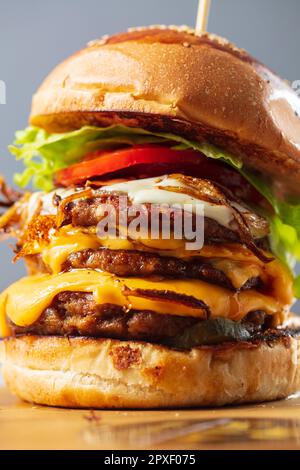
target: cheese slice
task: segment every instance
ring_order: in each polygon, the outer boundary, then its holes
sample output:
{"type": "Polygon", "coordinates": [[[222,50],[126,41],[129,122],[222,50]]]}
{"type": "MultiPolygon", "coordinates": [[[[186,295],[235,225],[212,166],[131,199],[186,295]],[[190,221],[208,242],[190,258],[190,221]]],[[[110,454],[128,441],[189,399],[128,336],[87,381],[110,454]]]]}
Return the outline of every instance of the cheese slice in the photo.
{"type": "MultiPolygon", "coordinates": [[[[122,238],[112,238],[100,239],[95,232],[94,228],[85,229],[68,225],[62,228],[52,235],[49,243],[36,243],[33,250],[29,254],[41,254],[45,264],[50,267],[53,273],[60,273],[62,266],[70,254],[87,249],[107,248],[113,250],[137,250],[147,252],[156,253],[162,256],[171,256],[177,258],[190,258],[195,257],[227,259],[233,261],[241,261],[258,265],[265,265],[251,251],[242,245],[238,244],[206,245],[200,250],[186,251],[184,240],[158,240],[142,239],[134,241],[122,238]]],[[[228,272],[232,271],[232,265],[228,270],[228,272]]]]}
{"type": "MultiPolygon", "coordinates": [[[[115,238],[109,237],[101,239],[97,235],[95,227],[84,228],[67,225],[52,233],[50,237],[50,242],[45,241],[47,237],[37,239],[35,242],[22,249],[22,256],[37,254],[42,254],[46,264],[50,266],[54,256],[56,257],[58,250],[60,255],[62,265],[70,253],[90,248],[93,249],[103,247],[115,250],[136,250],[148,252],[156,252],[163,256],[172,256],[178,258],[202,257],[211,258],[227,258],[232,260],[249,261],[259,262],[256,256],[247,248],[240,244],[227,244],[205,245],[199,250],[186,250],[186,243],[184,240],[168,239],[158,239],[141,238],[134,240],[127,239],[125,236],[115,238]]],[[[60,272],[60,264],[55,262],[52,268],[52,272],[60,272]]]]}
{"type": "MultiPolygon", "coordinates": [[[[278,299],[282,304],[286,305],[291,304],[293,300],[292,283],[291,275],[278,259],[268,263],[262,262],[251,252],[243,246],[238,244],[225,245],[209,245],[205,246],[198,252],[188,252],[184,249],[179,249],[169,252],[166,248],[168,245],[167,240],[156,240],[157,246],[156,252],[162,256],[173,256],[177,258],[185,258],[200,257],[207,258],[210,263],[216,268],[224,272],[236,289],[240,289],[249,279],[258,277],[264,282],[272,296],[278,299]]],[[[147,245],[147,240],[143,240],[143,245],[138,245],[128,240],[117,238],[109,238],[101,241],[93,230],[84,230],[81,228],[73,228],[69,225],[59,230],[56,235],[52,237],[49,244],[41,245],[37,246],[36,253],[41,253],[44,263],[49,267],[53,274],[57,274],[61,272],[64,263],[70,254],[87,249],[97,249],[102,247],[114,250],[139,250],[153,253],[153,248],[149,249],[147,245]]],[[[173,242],[179,242],[178,239],[173,242]]]]}
{"type": "Polygon", "coordinates": [[[95,249],[99,248],[99,241],[96,235],[92,233],[84,233],[83,231],[71,230],[67,232],[62,231],[62,233],[57,237],[54,236],[49,244],[45,245],[41,253],[43,262],[49,267],[53,274],[57,274],[61,272],[63,266],[69,255],[86,249],[95,249]]]}
{"type": "MultiPolygon", "coordinates": [[[[265,282],[268,282],[268,276],[266,270],[269,270],[265,266],[253,261],[239,261],[227,259],[214,259],[209,261],[215,268],[223,272],[226,276],[231,282],[233,286],[237,289],[241,288],[249,280],[255,278],[259,278],[265,282]]],[[[281,269],[278,273],[278,275],[281,275],[281,269]]]]}
{"type": "Polygon", "coordinates": [[[163,293],[167,291],[193,297],[204,302],[210,308],[210,318],[225,317],[237,321],[241,319],[248,313],[252,311],[261,310],[271,315],[283,313],[284,306],[272,296],[268,296],[251,290],[235,293],[220,287],[197,280],[163,280],[132,278],[122,278],[98,271],[82,269],[56,275],[40,275],[25,277],[9,287],[0,297],[0,326],[2,335],[7,335],[6,316],[17,326],[29,326],[39,319],[46,308],[50,306],[53,300],[61,291],[92,292],[95,301],[98,305],[111,304],[121,306],[127,313],[131,310],[150,310],[160,314],[187,316],[206,318],[205,310],[188,306],[184,304],[167,300],[157,300],[128,293],[128,289],[132,291],[138,289],[159,291],[163,293]]]}

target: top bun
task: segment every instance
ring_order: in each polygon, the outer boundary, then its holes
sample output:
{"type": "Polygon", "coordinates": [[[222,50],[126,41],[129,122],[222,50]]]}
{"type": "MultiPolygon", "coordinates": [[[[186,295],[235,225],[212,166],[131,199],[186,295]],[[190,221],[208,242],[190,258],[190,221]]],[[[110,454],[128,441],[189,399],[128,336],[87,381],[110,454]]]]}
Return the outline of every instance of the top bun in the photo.
{"type": "Polygon", "coordinates": [[[289,187],[299,188],[300,177],[300,100],[287,83],[245,52],[219,37],[207,34],[199,36],[187,28],[157,27],[141,28],[90,43],[86,48],[71,57],[53,70],[34,96],[30,121],[32,125],[40,127],[50,132],[62,132],[88,125],[106,126],[119,123],[152,130],[177,133],[187,137],[200,140],[205,139],[241,157],[246,165],[257,169],[266,174],[288,182],[289,187]]]}

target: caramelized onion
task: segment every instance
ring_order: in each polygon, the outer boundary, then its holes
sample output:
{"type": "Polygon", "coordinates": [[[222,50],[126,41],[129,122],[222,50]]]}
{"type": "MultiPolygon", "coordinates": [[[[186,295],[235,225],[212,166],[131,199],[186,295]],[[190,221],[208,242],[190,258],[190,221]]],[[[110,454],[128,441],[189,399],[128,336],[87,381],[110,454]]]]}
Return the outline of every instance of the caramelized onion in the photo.
{"type": "Polygon", "coordinates": [[[204,302],[192,296],[177,293],[172,291],[160,290],[132,289],[131,289],[124,285],[123,290],[124,295],[128,297],[140,297],[151,300],[157,300],[161,302],[175,303],[183,305],[191,308],[196,309],[202,310],[205,315],[205,319],[209,318],[210,313],[209,308],[204,302]]]}
{"type": "Polygon", "coordinates": [[[236,207],[239,201],[230,200],[224,195],[227,191],[210,181],[186,176],[179,174],[169,176],[177,180],[184,185],[181,187],[172,187],[174,186],[160,188],[168,191],[187,194],[194,198],[202,200],[215,205],[222,205],[229,208],[232,212],[233,218],[233,225],[236,224],[236,228],[242,242],[261,260],[265,262],[270,262],[273,258],[267,257],[262,250],[257,247],[254,240],[254,230],[257,232],[260,228],[260,238],[268,235],[269,231],[268,221],[250,211],[244,212],[241,211],[236,207]]]}
{"type": "Polygon", "coordinates": [[[6,207],[4,208],[10,207],[22,198],[23,194],[23,193],[17,191],[10,187],[6,182],[3,176],[0,175],[0,194],[4,199],[5,200],[0,201],[0,207],[6,207]]]}

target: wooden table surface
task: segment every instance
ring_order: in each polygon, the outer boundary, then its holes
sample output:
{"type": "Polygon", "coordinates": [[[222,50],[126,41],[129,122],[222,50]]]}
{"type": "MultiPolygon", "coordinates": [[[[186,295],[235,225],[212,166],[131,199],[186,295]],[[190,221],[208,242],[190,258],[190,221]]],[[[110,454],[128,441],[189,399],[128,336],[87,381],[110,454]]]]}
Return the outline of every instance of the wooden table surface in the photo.
{"type": "Polygon", "coordinates": [[[300,449],[300,398],[260,405],[214,409],[157,411],[108,411],[70,410],[35,406],[21,402],[15,398],[4,388],[0,388],[0,449],[105,449],[110,450],[119,449],[235,449],[300,449]]]}

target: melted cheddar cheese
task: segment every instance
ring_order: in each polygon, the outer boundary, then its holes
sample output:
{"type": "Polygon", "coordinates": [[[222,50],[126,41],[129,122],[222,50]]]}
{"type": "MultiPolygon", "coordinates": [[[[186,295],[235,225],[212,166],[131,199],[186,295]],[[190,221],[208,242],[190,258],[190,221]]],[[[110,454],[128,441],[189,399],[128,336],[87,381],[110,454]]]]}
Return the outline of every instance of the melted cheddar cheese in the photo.
{"type": "Polygon", "coordinates": [[[8,318],[17,326],[28,326],[37,321],[44,311],[58,294],[65,291],[91,292],[97,305],[108,304],[118,305],[128,312],[132,309],[137,310],[150,310],[160,314],[206,318],[207,313],[205,309],[166,299],[157,299],[129,294],[128,291],[143,290],[169,291],[174,293],[192,297],[203,302],[208,306],[211,318],[224,317],[237,321],[241,320],[250,312],[261,310],[276,317],[277,324],[284,321],[286,312],[293,300],[292,279],[285,267],[277,260],[267,263],[260,261],[250,250],[239,244],[207,245],[198,251],[185,251],[183,240],[146,240],[111,239],[100,240],[93,229],[85,229],[66,226],[52,234],[48,243],[42,242],[34,244],[34,254],[40,254],[44,262],[53,273],[26,277],[11,286],[0,296],[0,335],[5,336],[9,335],[8,318]],[[171,256],[179,258],[190,258],[200,256],[207,259],[216,268],[224,272],[237,290],[248,280],[255,277],[261,278],[267,287],[264,294],[253,289],[240,292],[233,292],[219,286],[198,280],[162,280],[134,278],[122,278],[95,270],[80,269],[65,273],[60,272],[69,254],[86,249],[96,249],[102,247],[117,250],[137,250],[157,253],[163,256],[171,256]]]}
{"type": "MultiPolygon", "coordinates": [[[[94,228],[86,229],[69,226],[65,226],[52,235],[49,243],[39,244],[37,243],[29,254],[41,254],[45,264],[50,267],[53,274],[61,272],[61,268],[68,256],[72,253],[87,249],[107,248],[113,250],[136,250],[160,254],[162,256],[171,256],[177,258],[186,258],[199,257],[215,259],[219,258],[234,261],[239,261],[254,264],[265,265],[251,251],[242,245],[238,244],[206,245],[200,250],[186,251],[184,240],[153,240],[149,239],[131,240],[123,238],[115,238],[99,239],[94,228]]],[[[232,265],[228,270],[230,273],[232,265]]]]}
{"type": "MultiPolygon", "coordinates": [[[[199,251],[187,251],[181,246],[182,240],[174,240],[175,247],[170,245],[170,240],[156,240],[149,243],[156,243],[156,252],[162,256],[173,256],[177,258],[188,258],[200,256],[207,259],[217,269],[223,271],[236,289],[240,289],[249,279],[258,277],[268,286],[272,295],[284,305],[290,305],[293,299],[292,286],[292,279],[286,268],[277,260],[267,263],[261,261],[249,250],[240,244],[206,245],[199,251]]],[[[100,240],[92,229],[84,231],[79,228],[73,228],[68,226],[61,229],[56,236],[52,237],[50,243],[43,246],[37,246],[36,253],[41,253],[43,261],[50,269],[53,274],[57,274],[61,272],[64,263],[70,254],[87,249],[108,248],[114,250],[136,250],[137,248],[141,251],[153,252],[153,246],[149,248],[148,240],[141,240],[138,245],[134,242],[125,239],[113,238],[100,240]]]]}
{"type": "Polygon", "coordinates": [[[60,235],[51,239],[50,243],[45,246],[42,251],[42,259],[46,266],[49,267],[53,274],[57,274],[61,272],[64,263],[70,254],[87,249],[95,249],[99,248],[99,240],[95,234],[80,232],[76,230],[66,232],[62,231],[60,235]]]}
{"type": "Polygon", "coordinates": [[[25,277],[9,287],[0,297],[0,334],[6,336],[8,332],[6,317],[19,326],[28,326],[37,321],[47,307],[49,307],[56,295],[64,291],[92,292],[95,301],[98,305],[109,304],[121,306],[127,313],[131,310],[150,310],[160,314],[188,316],[206,318],[206,311],[201,308],[191,307],[183,303],[160,299],[152,299],[140,293],[136,297],[135,290],[154,290],[159,291],[163,294],[167,291],[192,297],[203,302],[210,308],[210,318],[225,317],[236,321],[240,320],[251,311],[262,310],[270,315],[283,314],[285,306],[278,299],[251,290],[235,293],[221,287],[197,280],[162,280],[131,278],[123,278],[97,271],[84,269],[53,275],[40,275],[25,277]]]}

